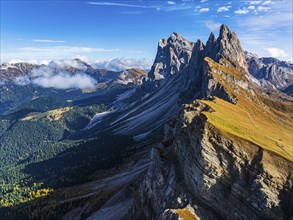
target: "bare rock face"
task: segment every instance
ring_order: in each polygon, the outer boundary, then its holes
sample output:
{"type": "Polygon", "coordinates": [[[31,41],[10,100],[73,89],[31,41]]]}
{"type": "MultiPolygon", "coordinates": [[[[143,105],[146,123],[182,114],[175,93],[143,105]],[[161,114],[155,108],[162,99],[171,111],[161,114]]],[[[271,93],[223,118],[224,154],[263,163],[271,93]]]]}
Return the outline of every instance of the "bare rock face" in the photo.
{"type": "Polygon", "coordinates": [[[245,51],[246,60],[249,66],[248,70],[251,75],[257,83],[261,86],[265,88],[272,89],[276,89],[284,92],[289,95],[293,96],[293,91],[292,87],[293,83],[293,64],[273,58],[261,58],[254,54],[245,51]]]}
{"type": "Polygon", "coordinates": [[[193,219],[289,219],[292,214],[292,194],[293,186],[292,171],[293,163],[278,155],[267,151],[247,140],[236,141],[226,136],[214,127],[207,119],[204,113],[213,111],[210,107],[195,99],[209,99],[215,96],[237,105],[237,98],[234,94],[239,94],[243,91],[244,98],[249,102],[256,101],[257,97],[253,86],[249,79],[245,56],[236,34],[231,32],[227,27],[222,25],[218,40],[212,33],[205,47],[199,40],[194,46],[189,64],[172,79],[177,79],[189,81],[187,89],[180,92],[194,101],[182,105],[175,118],[165,125],[165,135],[161,146],[151,152],[151,164],[145,176],[142,180],[138,192],[139,196],[137,201],[143,209],[147,219],[183,219],[187,216],[193,219]]]}
{"type": "Polygon", "coordinates": [[[191,57],[193,47],[193,43],[188,41],[180,35],[175,32],[167,39],[162,39],[159,41],[157,55],[151,70],[148,77],[152,80],[160,80],[165,78],[170,75],[178,74],[182,69],[188,65],[191,57]]]}
{"type": "Polygon", "coordinates": [[[248,142],[236,143],[226,138],[208,123],[202,112],[210,110],[206,105],[196,102],[184,106],[174,121],[165,126],[165,137],[163,142],[164,146],[157,149],[153,149],[151,155],[151,163],[139,189],[140,200],[138,200],[148,219],[184,219],[184,214],[190,216],[194,219],[290,219],[292,206],[291,200],[293,187],[292,172],[288,167],[292,167],[292,163],[274,154],[263,150],[257,146],[253,146],[248,142]]]}
{"type": "Polygon", "coordinates": [[[3,63],[0,67],[0,80],[10,80],[16,77],[29,75],[31,71],[35,68],[39,68],[41,66],[39,65],[32,64],[26,63],[17,63],[13,64],[3,63]]]}
{"type": "Polygon", "coordinates": [[[221,59],[224,58],[229,61],[232,65],[240,70],[247,72],[247,65],[244,52],[241,46],[240,42],[236,33],[235,32],[231,32],[229,28],[225,25],[222,25],[220,29],[220,34],[216,41],[214,34],[212,32],[207,42],[206,51],[206,55],[217,62],[220,62],[221,59]]]}
{"type": "Polygon", "coordinates": [[[175,135],[173,145],[178,153],[181,168],[184,175],[184,179],[195,197],[201,198],[216,210],[217,213],[225,219],[257,219],[261,218],[284,219],[288,218],[290,213],[285,210],[290,210],[290,191],[293,183],[291,176],[293,171],[287,168],[293,164],[280,157],[262,150],[256,146],[252,147],[250,143],[243,143],[240,145],[227,139],[208,123],[206,123],[205,118],[197,111],[188,111],[184,110],[179,118],[178,123],[175,127],[173,134],[175,135]],[[194,117],[190,123],[184,119],[194,117]]]}

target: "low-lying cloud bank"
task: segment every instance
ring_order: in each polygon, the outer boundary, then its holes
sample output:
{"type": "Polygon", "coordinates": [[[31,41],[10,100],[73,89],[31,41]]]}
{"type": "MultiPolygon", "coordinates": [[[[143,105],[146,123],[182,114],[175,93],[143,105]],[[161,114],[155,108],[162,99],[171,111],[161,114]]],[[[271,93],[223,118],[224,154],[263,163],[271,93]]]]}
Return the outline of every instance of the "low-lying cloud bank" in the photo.
{"type": "Polygon", "coordinates": [[[49,66],[47,67],[35,68],[29,76],[24,76],[18,77],[14,79],[14,83],[21,85],[36,84],[34,85],[40,86],[45,88],[66,89],[83,89],[94,88],[97,83],[97,81],[90,76],[84,73],[77,73],[73,74],[65,71],[56,71],[56,69],[49,66]]]}
{"type": "Polygon", "coordinates": [[[35,78],[32,79],[32,82],[37,85],[46,88],[67,89],[73,88],[80,89],[94,88],[96,83],[97,83],[96,80],[85,74],[80,74],[70,75],[67,73],[59,73],[59,74],[51,76],[39,76],[35,78]]]}
{"type": "Polygon", "coordinates": [[[46,61],[38,62],[34,60],[28,61],[17,60],[13,60],[7,63],[13,68],[19,68],[14,66],[14,64],[21,63],[27,63],[39,65],[31,71],[28,75],[24,75],[14,78],[13,82],[18,85],[27,85],[32,84],[46,88],[67,89],[87,89],[94,88],[98,82],[94,78],[89,75],[85,73],[88,68],[101,69],[105,69],[115,71],[123,71],[127,69],[134,68],[141,69],[146,71],[150,70],[154,60],[144,58],[140,59],[128,58],[117,58],[110,60],[97,61],[93,61],[84,56],[79,56],[74,59],[54,60],[50,62],[46,61]]]}

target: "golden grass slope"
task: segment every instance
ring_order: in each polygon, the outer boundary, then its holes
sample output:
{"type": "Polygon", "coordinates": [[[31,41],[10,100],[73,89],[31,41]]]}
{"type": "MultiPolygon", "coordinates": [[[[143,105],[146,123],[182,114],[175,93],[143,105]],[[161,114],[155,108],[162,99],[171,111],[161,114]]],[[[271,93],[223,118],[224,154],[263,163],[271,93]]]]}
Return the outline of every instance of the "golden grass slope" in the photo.
{"type": "MultiPolygon", "coordinates": [[[[236,97],[238,101],[236,105],[233,104],[216,97],[213,101],[201,100],[201,102],[211,107],[215,112],[203,112],[207,117],[209,122],[222,133],[232,139],[238,141],[242,139],[252,142],[264,149],[278,154],[290,161],[293,161],[293,110],[292,103],[285,102],[271,99],[262,95],[257,90],[253,90],[254,96],[240,87],[237,94],[231,87],[229,82],[225,81],[224,77],[213,71],[209,72],[224,86],[226,90],[236,97]]],[[[222,67],[218,67],[225,71],[224,74],[230,74],[222,67]]],[[[215,65],[214,61],[211,65],[215,65]]],[[[210,63],[210,60],[205,60],[210,63]]],[[[235,73],[233,69],[233,76],[235,73]]]]}

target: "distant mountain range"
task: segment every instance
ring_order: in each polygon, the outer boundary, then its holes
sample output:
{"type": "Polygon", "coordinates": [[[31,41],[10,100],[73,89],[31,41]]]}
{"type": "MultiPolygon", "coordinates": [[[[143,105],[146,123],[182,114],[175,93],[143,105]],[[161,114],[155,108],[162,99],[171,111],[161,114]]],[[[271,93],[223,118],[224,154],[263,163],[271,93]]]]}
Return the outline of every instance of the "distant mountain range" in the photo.
{"type": "Polygon", "coordinates": [[[19,63],[11,64],[5,63],[0,66],[0,95],[0,114],[19,105],[27,101],[40,97],[54,96],[66,99],[75,100],[94,96],[101,92],[99,91],[106,86],[133,86],[142,84],[142,80],[146,75],[146,71],[132,68],[121,71],[114,71],[103,69],[98,69],[79,59],[73,59],[75,60],[52,61],[47,65],[41,65],[26,63],[19,63]]]}
{"type": "MultiPolygon", "coordinates": [[[[32,72],[33,69],[38,69],[47,66],[50,68],[55,68],[56,72],[65,71],[72,73],[82,72],[86,71],[88,73],[94,73],[100,70],[112,72],[120,72],[129,69],[136,69],[146,71],[150,71],[153,61],[149,59],[134,59],[118,58],[107,61],[97,61],[93,64],[90,64],[80,59],[77,58],[72,60],[60,60],[52,61],[47,65],[41,64],[43,65],[23,62],[15,63],[3,63],[0,68],[0,82],[9,79],[14,79],[21,76],[28,75],[32,72]]],[[[267,89],[276,89],[292,96],[293,92],[293,64],[285,61],[281,61],[272,57],[262,58],[253,53],[245,52],[245,55],[248,66],[248,70],[254,82],[267,89]]],[[[162,74],[155,77],[164,77],[162,74]]],[[[167,73],[169,70],[163,70],[167,73]]],[[[160,59],[164,59],[162,56],[160,59]]]]}
{"type": "Polygon", "coordinates": [[[293,64],[273,58],[261,58],[256,55],[251,53],[245,52],[246,58],[249,68],[249,72],[251,75],[260,86],[270,89],[277,89],[286,93],[291,96],[293,95],[293,64]]]}
{"type": "Polygon", "coordinates": [[[0,97],[3,114],[0,118],[0,168],[1,200],[0,217],[7,219],[16,219],[20,217],[31,219],[222,219],[290,219],[293,210],[292,203],[293,180],[292,125],[293,100],[292,96],[292,64],[270,58],[260,58],[243,50],[237,34],[222,24],[218,38],[212,32],[205,44],[200,40],[192,43],[175,31],[169,38],[160,39],[155,59],[148,74],[140,69],[129,69],[118,72],[97,67],[77,59],[68,61],[53,61],[47,65],[15,64],[2,64],[0,77],[2,82],[0,97]]]}

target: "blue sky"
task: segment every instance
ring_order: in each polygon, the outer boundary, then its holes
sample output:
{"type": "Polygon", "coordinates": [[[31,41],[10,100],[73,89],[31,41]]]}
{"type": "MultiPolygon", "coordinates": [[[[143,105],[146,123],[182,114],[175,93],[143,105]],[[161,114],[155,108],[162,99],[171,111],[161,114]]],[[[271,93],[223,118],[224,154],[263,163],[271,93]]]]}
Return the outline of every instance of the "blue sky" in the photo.
{"type": "Polygon", "coordinates": [[[87,57],[92,60],[106,60],[118,57],[133,58],[147,58],[154,59],[156,52],[158,39],[170,36],[175,30],[191,41],[195,41],[199,38],[205,43],[211,31],[217,34],[220,24],[224,23],[237,33],[244,49],[256,53],[261,56],[273,56],[283,60],[292,60],[292,0],[268,0],[234,1],[200,0],[163,1],[156,0],[150,1],[145,0],[131,1],[101,1],[95,0],[79,1],[1,1],[1,63],[14,59],[25,60],[41,60],[64,59],[78,57],[87,57]]]}

